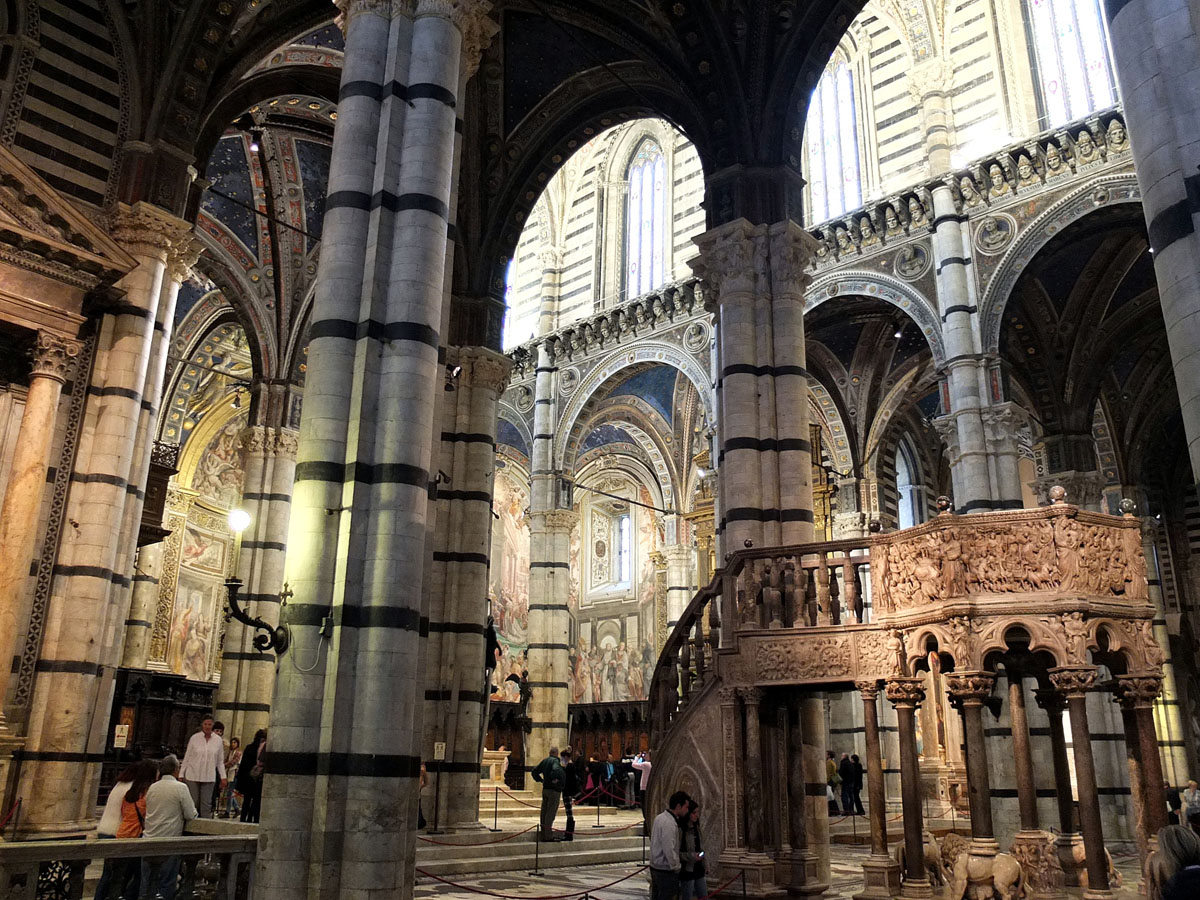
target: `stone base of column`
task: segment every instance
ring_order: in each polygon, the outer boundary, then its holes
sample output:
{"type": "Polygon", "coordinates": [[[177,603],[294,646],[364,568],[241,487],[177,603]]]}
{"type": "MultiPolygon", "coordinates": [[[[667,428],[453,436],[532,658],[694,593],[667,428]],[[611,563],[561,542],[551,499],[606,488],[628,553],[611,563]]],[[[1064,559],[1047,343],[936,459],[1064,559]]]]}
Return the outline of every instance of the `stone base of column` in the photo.
{"type": "Polygon", "coordinates": [[[1085,853],[1082,834],[1078,833],[1063,833],[1056,838],[1056,846],[1061,867],[1064,873],[1064,882],[1067,887],[1077,887],[1081,885],[1081,875],[1085,875],[1085,853]]]}
{"type": "Polygon", "coordinates": [[[1018,831],[1014,837],[1009,852],[1017,860],[1025,874],[1028,900],[1062,900],[1066,897],[1064,873],[1054,835],[1044,831],[1018,831]]]}
{"type": "MultiPolygon", "coordinates": [[[[16,768],[14,754],[24,748],[25,739],[12,734],[8,729],[6,725],[0,724],[0,801],[1,806],[0,816],[5,815],[10,807],[16,794],[15,773],[16,768]]],[[[4,836],[0,833],[0,843],[4,836]]]]}
{"type": "Polygon", "coordinates": [[[1082,900],[1114,900],[1116,894],[1111,890],[1097,890],[1085,889],[1081,896],[1082,900]]]}
{"type": "Polygon", "coordinates": [[[819,875],[819,859],[815,853],[810,850],[788,850],[780,853],[778,871],[790,873],[790,880],[786,890],[788,895],[796,897],[806,897],[819,895],[825,892],[830,886],[828,882],[821,882],[819,875]]]}
{"type": "Polygon", "coordinates": [[[776,865],[774,860],[764,853],[756,853],[744,850],[725,850],[718,859],[722,879],[727,879],[740,870],[744,873],[745,879],[744,895],[760,898],[781,898],[787,895],[786,889],[775,881],[776,865]]]}
{"type": "Polygon", "coordinates": [[[933,887],[927,875],[915,880],[906,878],[902,881],[898,896],[904,900],[931,900],[934,895],[933,887]]]}
{"type": "Polygon", "coordinates": [[[901,893],[901,870],[899,864],[887,856],[872,856],[862,863],[864,883],[862,891],[853,895],[854,900],[891,900],[901,893]]]}

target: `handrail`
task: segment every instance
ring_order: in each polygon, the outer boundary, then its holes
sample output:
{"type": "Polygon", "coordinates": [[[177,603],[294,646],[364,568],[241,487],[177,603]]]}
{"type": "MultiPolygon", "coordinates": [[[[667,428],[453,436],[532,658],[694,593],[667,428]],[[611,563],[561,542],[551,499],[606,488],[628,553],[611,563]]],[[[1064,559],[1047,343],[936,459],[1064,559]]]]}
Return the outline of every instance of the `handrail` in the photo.
{"type": "Polygon", "coordinates": [[[140,838],[101,840],[25,841],[0,843],[0,869],[44,861],[67,861],[155,856],[192,856],[214,854],[253,854],[257,852],[258,835],[202,835],[186,836],[159,838],[140,838]]]}

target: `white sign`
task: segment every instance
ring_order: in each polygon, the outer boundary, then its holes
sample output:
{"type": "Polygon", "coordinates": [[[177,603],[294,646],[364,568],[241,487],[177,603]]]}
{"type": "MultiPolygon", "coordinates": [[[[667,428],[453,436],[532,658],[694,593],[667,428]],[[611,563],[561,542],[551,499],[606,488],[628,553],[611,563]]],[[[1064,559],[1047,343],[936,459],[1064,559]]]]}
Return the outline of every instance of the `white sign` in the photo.
{"type": "Polygon", "coordinates": [[[445,760],[446,748],[446,742],[434,742],[433,759],[436,761],[441,761],[445,760]]]}
{"type": "Polygon", "coordinates": [[[129,725],[125,724],[117,724],[114,730],[113,747],[120,749],[127,747],[129,732],[129,725]]]}

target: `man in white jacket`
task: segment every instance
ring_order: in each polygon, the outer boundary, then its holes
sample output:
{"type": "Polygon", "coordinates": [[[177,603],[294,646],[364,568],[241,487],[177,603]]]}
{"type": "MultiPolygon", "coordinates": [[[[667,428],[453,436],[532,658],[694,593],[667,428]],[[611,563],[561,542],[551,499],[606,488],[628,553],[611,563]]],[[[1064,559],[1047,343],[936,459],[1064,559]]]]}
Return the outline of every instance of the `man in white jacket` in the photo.
{"type": "Polygon", "coordinates": [[[227,784],[226,772],[224,762],[224,739],[214,732],[214,721],[212,715],[206,715],[202,721],[200,731],[192,735],[186,749],[180,772],[180,779],[185,782],[201,818],[211,818],[214,789],[214,776],[219,776],[220,787],[223,791],[227,784]]]}
{"type": "Polygon", "coordinates": [[[678,895],[680,887],[680,819],[686,814],[690,798],[688,794],[678,790],[670,798],[667,809],[660,813],[653,821],[650,848],[651,900],[674,900],[678,895]]]}

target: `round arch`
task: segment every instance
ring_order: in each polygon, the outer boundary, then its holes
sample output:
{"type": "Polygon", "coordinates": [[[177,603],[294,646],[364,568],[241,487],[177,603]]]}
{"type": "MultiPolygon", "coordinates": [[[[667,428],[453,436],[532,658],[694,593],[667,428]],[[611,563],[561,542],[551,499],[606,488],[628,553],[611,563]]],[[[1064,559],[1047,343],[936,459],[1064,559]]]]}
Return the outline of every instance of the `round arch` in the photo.
{"type": "Polygon", "coordinates": [[[657,363],[670,366],[681,372],[696,388],[709,421],[715,421],[711,395],[712,388],[707,371],[693,356],[674,345],[660,341],[648,341],[633,348],[617,349],[606,357],[584,377],[567,402],[557,424],[552,452],[553,466],[558,469],[563,469],[569,441],[585,406],[600,388],[615,375],[640,363],[657,363]]]}
{"type": "Polygon", "coordinates": [[[921,330],[931,350],[937,368],[943,367],[946,358],[940,323],[935,304],[912,286],[896,278],[863,270],[831,272],[814,280],[806,295],[804,312],[809,313],[818,306],[837,297],[857,296],[880,299],[896,307],[909,316],[921,330]]]}
{"type": "Polygon", "coordinates": [[[1002,329],[1003,315],[1018,280],[1034,257],[1064,229],[1100,208],[1117,204],[1141,204],[1141,192],[1134,173],[1128,172],[1104,176],[1068,195],[1030,222],[999,262],[994,275],[984,291],[979,303],[983,351],[990,354],[998,354],[1002,329]]]}
{"type": "MultiPolygon", "coordinates": [[[[619,427],[629,434],[646,457],[654,479],[658,486],[661,505],[665,508],[674,509],[674,497],[675,493],[672,468],[655,440],[646,430],[629,421],[622,421],[619,427]]],[[[570,469],[574,469],[575,458],[570,469]]],[[[584,468],[578,473],[582,476],[584,468]]]]}

